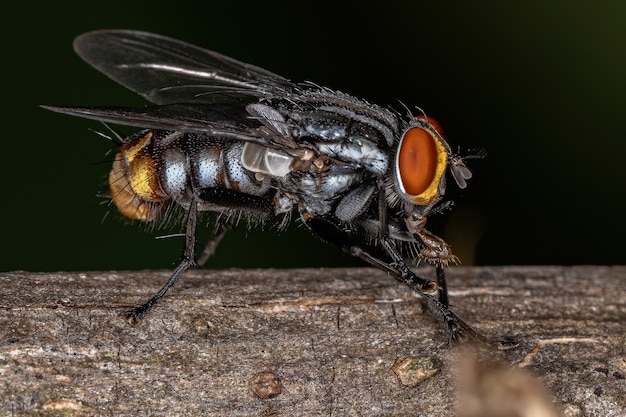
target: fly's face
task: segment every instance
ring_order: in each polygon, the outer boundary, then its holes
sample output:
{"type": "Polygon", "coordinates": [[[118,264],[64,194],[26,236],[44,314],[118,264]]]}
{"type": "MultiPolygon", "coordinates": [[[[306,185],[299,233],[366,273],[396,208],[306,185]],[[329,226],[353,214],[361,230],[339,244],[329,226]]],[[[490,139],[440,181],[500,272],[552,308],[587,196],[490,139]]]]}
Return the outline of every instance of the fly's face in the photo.
{"type": "MultiPolygon", "coordinates": [[[[445,172],[449,169],[458,186],[462,188],[466,188],[466,180],[471,178],[471,173],[460,158],[454,157],[449,146],[445,140],[442,127],[436,120],[425,116],[418,116],[417,120],[404,132],[399,143],[395,156],[394,184],[392,200],[400,199],[403,203],[406,226],[410,234],[424,236],[424,228],[428,214],[444,197],[446,186],[445,172]]],[[[443,251],[441,257],[446,258],[447,251],[443,251]]]]}
{"type": "Polygon", "coordinates": [[[185,249],[181,262],[163,288],[154,297],[126,314],[130,322],[137,323],[188,268],[205,262],[229,228],[242,216],[251,220],[283,216],[283,226],[293,211],[299,213],[301,221],[314,233],[348,253],[384,271],[420,294],[443,318],[454,340],[477,334],[449,309],[443,265],[455,259],[446,243],[425,229],[426,219],[444,199],[446,172],[450,171],[460,189],[472,175],[461,159],[453,155],[437,122],[424,116],[415,118],[312,83],[296,84],[271,72],[183,42],[150,33],[120,30],[86,33],[75,40],[74,49],[87,62],[117,82],[148,99],[154,106],[142,108],[108,107],[51,107],[47,109],[72,115],[145,129],[123,141],[108,179],[113,203],[128,218],[149,222],[159,219],[166,204],[175,204],[185,209],[185,249]],[[435,265],[437,282],[419,277],[407,267],[399,241],[416,247],[417,255],[435,265]],[[195,261],[197,212],[210,211],[218,213],[213,233],[199,261],[195,261]],[[382,248],[383,256],[373,256],[375,244],[382,248]]]}

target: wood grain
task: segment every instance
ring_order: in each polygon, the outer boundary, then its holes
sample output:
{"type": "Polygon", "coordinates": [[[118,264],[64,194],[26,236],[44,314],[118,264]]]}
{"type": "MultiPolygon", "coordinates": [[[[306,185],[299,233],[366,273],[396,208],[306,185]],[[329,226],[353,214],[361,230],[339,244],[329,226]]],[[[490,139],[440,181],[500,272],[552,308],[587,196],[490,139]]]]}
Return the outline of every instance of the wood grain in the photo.
{"type": "MultiPolygon", "coordinates": [[[[472,404],[488,404],[487,398],[518,374],[521,386],[546,386],[549,400],[567,416],[626,416],[626,267],[457,267],[448,270],[452,309],[485,336],[495,341],[512,341],[469,350],[448,344],[447,331],[410,291],[382,273],[371,269],[338,269],[190,271],[143,322],[132,328],[118,313],[148,298],[167,279],[168,271],[63,273],[0,272],[0,416],[74,415],[341,416],[421,415],[430,416],[472,415],[472,404]]],[[[421,276],[434,278],[432,269],[419,269],[421,276]]]]}

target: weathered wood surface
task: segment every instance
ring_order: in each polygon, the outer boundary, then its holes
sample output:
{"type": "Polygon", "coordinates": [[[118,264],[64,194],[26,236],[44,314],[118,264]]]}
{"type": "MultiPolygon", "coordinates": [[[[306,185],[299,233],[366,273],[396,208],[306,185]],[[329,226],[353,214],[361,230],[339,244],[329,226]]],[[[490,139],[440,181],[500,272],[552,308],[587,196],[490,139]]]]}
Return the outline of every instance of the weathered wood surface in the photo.
{"type": "MultiPolygon", "coordinates": [[[[490,395],[488,378],[479,372],[468,378],[468,365],[458,359],[464,349],[448,345],[446,330],[411,292],[384,274],[371,269],[305,270],[191,271],[140,325],[131,328],[117,313],[144,300],[160,287],[169,272],[0,273],[0,416],[63,415],[154,415],[329,416],[412,415],[433,416],[470,415],[472,400],[459,400],[456,387],[465,383],[470,395],[490,395]]],[[[448,269],[452,308],[489,339],[515,338],[520,344],[508,349],[481,349],[481,357],[489,356],[515,369],[522,367],[546,386],[557,406],[568,416],[626,416],[626,267],[461,267],[448,269]]],[[[512,377],[503,376],[495,385],[502,389],[512,377]]],[[[423,269],[420,275],[432,277],[432,271],[423,269]]]]}

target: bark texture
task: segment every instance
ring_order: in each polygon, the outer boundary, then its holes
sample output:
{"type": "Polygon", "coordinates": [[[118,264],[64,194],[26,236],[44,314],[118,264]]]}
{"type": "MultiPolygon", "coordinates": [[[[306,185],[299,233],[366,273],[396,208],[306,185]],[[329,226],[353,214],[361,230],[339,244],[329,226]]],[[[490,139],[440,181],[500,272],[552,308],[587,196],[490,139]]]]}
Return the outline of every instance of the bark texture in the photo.
{"type": "MultiPolygon", "coordinates": [[[[447,269],[452,309],[494,344],[469,348],[448,344],[448,334],[438,319],[408,289],[374,269],[338,269],[190,271],[139,325],[132,328],[118,313],[149,298],[167,278],[170,272],[154,271],[126,272],[44,273],[16,272],[0,274],[0,416],[94,415],[129,416],[157,415],[260,416],[442,416],[507,415],[626,416],[626,267],[455,267],[447,269]]],[[[433,269],[418,269],[420,276],[435,278],[433,269]]]]}

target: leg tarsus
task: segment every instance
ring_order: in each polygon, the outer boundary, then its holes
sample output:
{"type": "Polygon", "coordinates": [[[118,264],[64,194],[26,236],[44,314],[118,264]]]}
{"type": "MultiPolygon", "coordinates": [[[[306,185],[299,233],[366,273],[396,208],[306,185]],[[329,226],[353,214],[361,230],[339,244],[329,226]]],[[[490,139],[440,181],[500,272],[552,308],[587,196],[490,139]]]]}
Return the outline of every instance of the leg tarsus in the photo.
{"type": "Polygon", "coordinates": [[[125,319],[132,325],[137,325],[153,306],[158,302],[186,271],[190,269],[194,264],[192,260],[183,259],[176,269],[174,271],[164,286],[151,298],[143,304],[125,312],[124,315],[125,319]]]}

